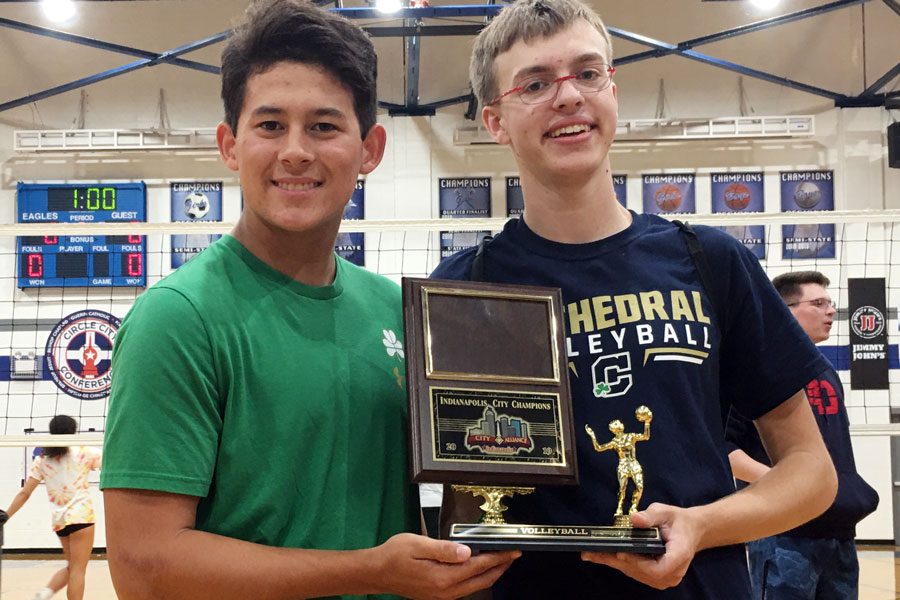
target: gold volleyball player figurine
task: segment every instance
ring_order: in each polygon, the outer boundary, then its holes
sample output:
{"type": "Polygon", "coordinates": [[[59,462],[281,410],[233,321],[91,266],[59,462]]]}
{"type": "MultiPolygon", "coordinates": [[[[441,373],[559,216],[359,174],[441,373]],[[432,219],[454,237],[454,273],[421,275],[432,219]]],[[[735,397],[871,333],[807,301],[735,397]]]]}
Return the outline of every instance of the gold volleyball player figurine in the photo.
{"type": "Polygon", "coordinates": [[[643,492],[643,475],[642,468],[635,456],[635,446],[637,442],[650,440],[650,423],[652,419],[652,413],[648,407],[642,405],[637,408],[635,413],[637,420],[644,423],[644,430],[643,434],[631,433],[624,433],[624,426],[618,419],[610,422],[609,429],[613,434],[613,439],[605,444],[599,444],[593,431],[589,425],[585,424],[585,430],[592,440],[594,449],[598,452],[609,450],[615,450],[619,458],[617,474],[619,484],[618,503],[614,518],[614,527],[631,527],[630,515],[637,512],[637,506],[643,492]],[[635,483],[635,489],[632,495],[632,501],[627,515],[622,514],[627,485],[629,478],[635,483]]]}

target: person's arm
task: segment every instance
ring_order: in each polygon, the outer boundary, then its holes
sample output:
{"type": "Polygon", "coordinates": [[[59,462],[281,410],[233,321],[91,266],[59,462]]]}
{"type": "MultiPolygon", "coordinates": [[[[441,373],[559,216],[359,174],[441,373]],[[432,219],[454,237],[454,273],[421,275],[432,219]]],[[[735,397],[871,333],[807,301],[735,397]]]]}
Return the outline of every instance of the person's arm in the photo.
{"type": "Polygon", "coordinates": [[[643,433],[636,436],[634,441],[648,441],[650,438],[650,424],[651,426],[650,420],[644,421],[644,429],[643,433]]]}
{"type": "Polygon", "coordinates": [[[748,483],[753,483],[769,471],[770,467],[754,459],[741,449],[736,449],[728,455],[733,474],[735,478],[748,483]]]}
{"type": "Polygon", "coordinates": [[[590,426],[586,424],[585,426],[585,430],[591,439],[592,440],[592,444],[596,452],[602,452],[613,448],[614,444],[610,442],[600,445],[597,440],[594,432],[590,426]]]}
{"type": "Polygon", "coordinates": [[[333,551],[270,547],[200,531],[194,529],[198,497],[130,489],[105,489],[104,496],[109,567],[119,600],[228,600],[232,599],[277,600],[348,594],[392,593],[410,598],[456,598],[491,585],[519,554],[514,552],[486,553],[472,557],[469,547],[412,534],[398,534],[376,548],[348,551],[333,551]]]}
{"type": "Polygon", "coordinates": [[[822,513],[833,501],[838,486],[833,465],[808,405],[806,394],[802,390],[757,420],[756,424],[774,466],[765,476],[743,490],[702,506],[683,508],[657,503],[631,516],[635,527],[659,527],[666,542],[666,554],[655,558],[632,554],[582,553],[582,559],[616,568],[629,576],[655,588],[662,589],[678,585],[697,551],[708,548],[739,543],[772,535],[795,527],[822,513]]]}
{"type": "Polygon", "coordinates": [[[5,511],[10,519],[29,499],[39,483],[39,480],[33,477],[28,477],[25,482],[24,486],[20,490],[13,499],[6,511],[5,511]]]}

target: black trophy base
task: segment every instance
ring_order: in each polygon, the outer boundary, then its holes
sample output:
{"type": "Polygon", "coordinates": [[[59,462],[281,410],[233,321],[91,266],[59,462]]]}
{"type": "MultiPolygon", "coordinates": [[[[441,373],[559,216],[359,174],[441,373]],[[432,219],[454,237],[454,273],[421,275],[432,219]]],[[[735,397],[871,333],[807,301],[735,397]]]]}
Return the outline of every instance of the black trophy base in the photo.
{"type": "Polygon", "coordinates": [[[665,554],[665,545],[657,528],[643,528],[575,525],[571,526],[507,524],[498,525],[478,524],[453,524],[448,539],[470,546],[473,550],[484,551],[515,550],[559,551],[624,552],[653,555],[665,554]]]}

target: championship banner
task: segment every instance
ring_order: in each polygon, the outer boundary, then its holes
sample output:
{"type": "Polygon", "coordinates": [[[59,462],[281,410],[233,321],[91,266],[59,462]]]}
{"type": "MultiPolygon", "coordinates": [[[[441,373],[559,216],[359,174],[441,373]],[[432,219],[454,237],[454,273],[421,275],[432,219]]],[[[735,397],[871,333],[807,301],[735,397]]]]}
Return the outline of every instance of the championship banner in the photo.
{"type": "Polygon", "coordinates": [[[850,357],[851,389],[876,390],[889,390],[886,295],[884,278],[849,278],[848,283],[848,310],[850,330],[850,357]]]}
{"type": "MultiPolygon", "coordinates": [[[[491,188],[491,180],[488,176],[479,178],[439,178],[439,213],[441,218],[490,218],[491,188]]],[[[490,235],[489,231],[459,231],[455,232],[441,232],[440,247],[441,260],[469,247],[477,246],[484,237],[490,235]]]]}
{"type": "MultiPolygon", "coordinates": [[[[339,232],[335,241],[335,252],[341,257],[358,266],[365,266],[364,252],[365,242],[363,232],[339,232]]],[[[365,192],[364,181],[358,179],[355,189],[345,207],[343,215],[343,220],[363,220],[365,216],[365,192]]]]}
{"type": "MultiPolygon", "coordinates": [[[[810,211],[834,211],[834,192],[833,171],[796,171],[780,173],[781,193],[781,207],[783,212],[810,211]]],[[[782,225],[783,247],[783,259],[835,258],[835,224],[782,225]]]]}
{"type": "MultiPolygon", "coordinates": [[[[711,205],[713,213],[758,213],[764,211],[764,174],[760,173],[711,173],[711,205]]],[[[719,228],[738,240],[760,260],[765,259],[765,234],[763,225],[732,225],[719,228]]]]}
{"type": "Polygon", "coordinates": [[[643,175],[642,193],[643,201],[643,213],[648,214],[674,214],[683,213],[692,214],[696,212],[695,191],[695,175],[691,173],[679,173],[675,174],[659,174],[643,175]]]}
{"type": "Polygon", "coordinates": [[[507,216],[512,217],[521,216],[524,211],[524,200],[520,184],[519,177],[506,177],[506,204],[507,216]]]}
{"type": "MultiPolygon", "coordinates": [[[[222,182],[172,182],[171,187],[171,217],[173,222],[214,221],[222,221],[222,182]]],[[[171,236],[171,265],[174,270],[198,254],[222,235],[216,234],[179,234],[171,236]]]]}
{"type": "Polygon", "coordinates": [[[626,204],[627,196],[626,188],[627,176],[625,175],[612,175],[613,182],[613,186],[616,197],[618,201],[623,207],[627,207],[627,202],[626,204]]]}

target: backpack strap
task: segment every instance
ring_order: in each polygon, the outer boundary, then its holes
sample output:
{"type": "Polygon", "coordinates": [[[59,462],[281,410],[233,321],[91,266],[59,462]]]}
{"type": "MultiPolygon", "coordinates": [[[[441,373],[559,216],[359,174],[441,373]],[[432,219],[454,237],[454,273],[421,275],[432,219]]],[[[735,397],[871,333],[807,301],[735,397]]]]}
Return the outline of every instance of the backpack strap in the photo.
{"type": "MultiPolygon", "coordinates": [[[[713,314],[721,336],[725,338],[725,306],[723,302],[724,294],[720,293],[721,289],[712,283],[722,280],[714,278],[707,258],[695,230],[689,224],[673,219],[674,224],[678,226],[700,279],[701,285],[708,297],[713,307],[713,314]]],[[[720,407],[721,421],[724,433],[731,418],[731,413],[734,409],[730,403],[730,399],[723,396],[720,391],[720,407]]]]}
{"type": "Polygon", "coordinates": [[[480,242],[471,266],[469,280],[477,282],[481,282],[485,281],[484,272],[484,259],[486,246],[493,240],[493,236],[489,235],[482,238],[481,242],[480,242]]]}
{"type": "Polygon", "coordinates": [[[699,277],[701,285],[708,296],[712,305],[714,314],[721,331],[724,326],[723,302],[717,287],[713,285],[714,278],[706,256],[695,230],[687,223],[677,220],[671,221],[679,228],[699,277]]]}

